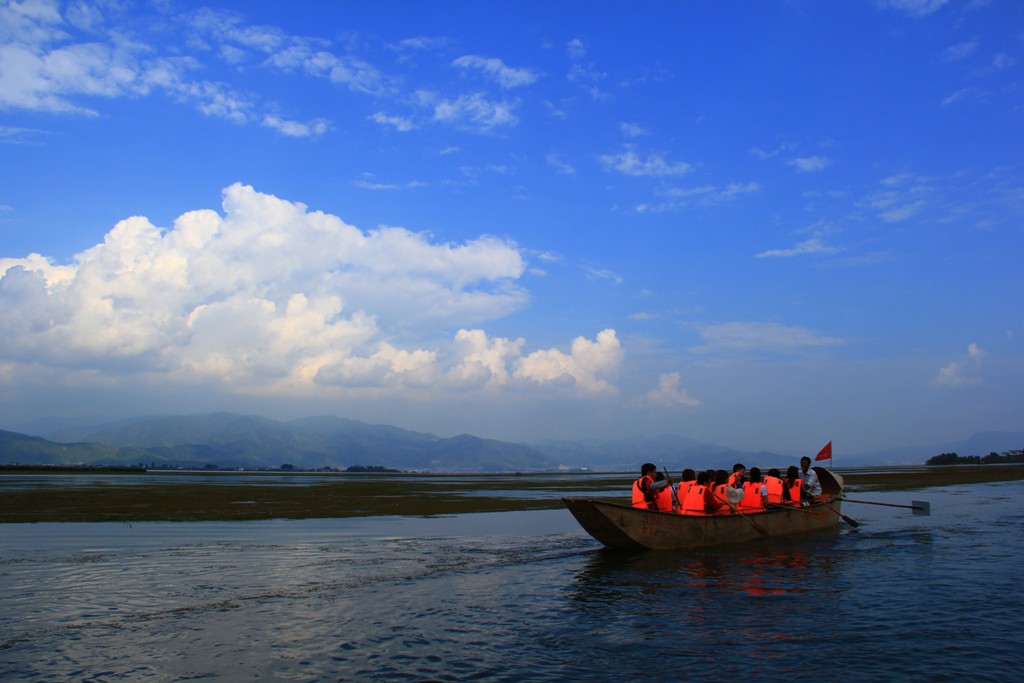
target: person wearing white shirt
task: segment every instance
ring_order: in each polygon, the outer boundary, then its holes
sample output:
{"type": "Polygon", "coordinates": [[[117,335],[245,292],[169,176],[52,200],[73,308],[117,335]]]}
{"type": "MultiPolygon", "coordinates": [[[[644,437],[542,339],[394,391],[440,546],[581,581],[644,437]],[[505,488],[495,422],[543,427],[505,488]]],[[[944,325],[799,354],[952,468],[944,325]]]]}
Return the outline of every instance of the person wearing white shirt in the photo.
{"type": "Polygon", "coordinates": [[[800,459],[801,473],[801,478],[803,482],[803,490],[811,496],[820,496],[822,492],[821,486],[816,473],[810,468],[811,460],[809,456],[805,456],[800,459]]]}

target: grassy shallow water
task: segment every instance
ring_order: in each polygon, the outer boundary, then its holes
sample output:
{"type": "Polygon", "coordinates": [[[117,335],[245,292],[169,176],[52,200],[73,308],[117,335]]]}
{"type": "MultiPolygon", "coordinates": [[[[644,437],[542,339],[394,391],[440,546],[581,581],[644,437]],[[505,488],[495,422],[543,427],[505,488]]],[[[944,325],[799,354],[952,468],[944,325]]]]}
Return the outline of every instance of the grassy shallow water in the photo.
{"type": "MultiPolygon", "coordinates": [[[[190,521],[331,518],[395,515],[425,516],[549,509],[560,508],[562,496],[591,496],[626,500],[633,475],[625,473],[594,474],[456,475],[392,474],[388,475],[314,474],[221,474],[213,475],[156,473],[126,476],[15,474],[0,474],[0,523],[190,521]]],[[[938,467],[921,466],[838,469],[850,492],[921,489],[929,487],[1024,479],[1024,465],[967,465],[938,467]]]]}

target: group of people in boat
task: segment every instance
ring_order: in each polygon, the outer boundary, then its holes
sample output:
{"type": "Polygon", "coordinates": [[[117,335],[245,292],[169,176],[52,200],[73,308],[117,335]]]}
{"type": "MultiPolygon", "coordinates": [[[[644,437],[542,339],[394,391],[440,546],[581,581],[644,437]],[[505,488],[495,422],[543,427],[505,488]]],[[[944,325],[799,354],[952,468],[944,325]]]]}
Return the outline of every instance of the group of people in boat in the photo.
{"type": "Polygon", "coordinates": [[[778,469],[772,468],[764,475],[758,467],[753,467],[748,471],[743,464],[736,463],[731,474],[724,470],[711,470],[696,472],[691,469],[683,469],[679,483],[673,483],[666,472],[659,472],[654,464],[646,463],[641,467],[641,475],[632,485],[632,503],[633,507],[690,515],[745,514],[767,511],[770,507],[807,505],[823,496],[817,475],[811,467],[811,459],[805,456],[800,460],[800,467],[790,466],[783,478],[778,469]]]}

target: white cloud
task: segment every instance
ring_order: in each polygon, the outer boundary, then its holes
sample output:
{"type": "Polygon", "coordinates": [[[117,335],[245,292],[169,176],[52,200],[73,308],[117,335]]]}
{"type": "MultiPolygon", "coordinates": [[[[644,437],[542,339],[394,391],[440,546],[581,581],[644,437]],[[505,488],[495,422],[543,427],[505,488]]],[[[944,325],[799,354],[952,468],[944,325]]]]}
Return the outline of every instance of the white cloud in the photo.
{"type": "Polygon", "coordinates": [[[791,353],[805,349],[839,345],[846,343],[841,339],[823,335],[802,327],[784,325],[777,323],[754,323],[735,322],[713,325],[703,325],[696,327],[704,343],[690,349],[695,352],[702,353],[730,351],[742,352],[753,351],[764,351],[780,353],[791,353]]]}
{"type": "Polygon", "coordinates": [[[560,173],[566,175],[573,175],[576,173],[576,169],[569,164],[561,160],[558,154],[550,153],[545,158],[547,164],[558,171],[560,173]]]}
{"type": "Polygon", "coordinates": [[[878,216],[883,222],[892,223],[900,222],[910,219],[927,207],[926,198],[933,194],[931,180],[927,178],[911,173],[899,173],[882,179],[881,184],[885,189],[867,198],[867,205],[878,212],[878,216]]]}
{"type": "Polygon", "coordinates": [[[476,329],[470,330],[462,329],[457,332],[455,339],[456,362],[447,370],[444,379],[446,386],[461,390],[471,390],[484,388],[495,389],[508,384],[511,380],[510,364],[520,357],[525,341],[521,338],[514,340],[501,338],[489,339],[483,330],[476,329]]]}
{"type": "Polygon", "coordinates": [[[518,101],[491,101],[482,93],[461,96],[454,100],[432,97],[425,93],[421,93],[421,98],[432,100],[431,104],[434,110],[434,120],[441,122],[450,123],[462,128],[473,129],[485,132],[499,126],[514,126],[519,122],[513,111],[518,105],[518,101]]]}
{"type": "Polygon", "coordinates": [[[976,374],[986,353],[975,343],[970,343],[967,348],[967,361],[952,361],[941,368],[932,383],[936,386],[950,388],[960,388],[979,385],[983,383],[976,374]]]}
{"type": "Polygon", "coordinates": [[[921,18],[929,15],[937,11],[946,4],[948,0],[877,0],[878,6],[885,9],[891,9],[907,15],[914,18],[921,18]]]}
{"type": "Polygon", "coordinates": [[[958,362],[952,362],[940,369],[938,374],[934,380],[934,384],[938,386],[953,388],[958,388],[980,384],[980,380],[975,377],[966,375],[963,364],[958,362]]]}
{"type": "Polygon", "coordinates": [[[586,48],[584,42],[580,39],[576,38],[568,42],[566,46],[567,55],[572,60],[579,60],[586,56],[586,48]]]}
{"type": "Polygon", "coordinates": [[[413,130],[415,126],[412,120],[406,117],[388,115],[381,112],[377,112],[368,118],[383,126],[390,126],[399,132],[407,132],[413,130]]]}
{"type": "Polygon", "coordinates": [[[941,105],[945,108],[961,102],[976,103],[983,101],[989,94],[983,89],[973,86],[969,86],[956,91],[942,100],[941,105]]]}
{"type": "Polygon", "coordinates": [[[509,89],[529,85],[537,81],[538,75],[529,69],[509,67],[499,58],[488,58],[472,55],[466,55],[453,60],[453,66],[463,69],[471,69],[481,71],[488,77],[498,83],[502,88],[509,89]]]}
{"type": "Polygon", "coordinates": [[[623,135],[630,137],[640,137],[648,134],[648,131],[642,127],[638,125],[624,122],[620,122],[619,128],[623,135]]]}
{"type": "Polygon", "coordinates": [[[353,186],[363,189],[377,191],[409,190],[419,188],[425,186],[425,183],[418,181],[410,181],[404,184],[371,182],[366,180],[357,180],[353,182],[353,186]]]}
{"type": "Polygon", "coordinates": [[[655,406],[672,407],[681,405],[694,407],[701,405],[701,401],[693,397],[684,389],[680,388],[681,377],[677,371],[660,375],[658,388],[647,391],[646,398],[648,403],[655,406]]]}
{"type": "Polygon", "coordinates": [[[948,61],[959,61],[968,57],[976,51],[978,44],[976,41],[966,41],[951,46],[944,51],[943,56],[948,61]]]}
{"type": "Polygon", "coordinates": [[[101,13],[81,3],[70,3],[62,17],[57,3],[29,2],[0,6],[0,30],[5,38],[0,48],[0,107],[95,115],[97,98],[138,97],[162,90],[180,102],[193,104],[200,112],[238,124],[257,123],[294,138],[322,135],[330,126],[322,117],[304,123],[265,111],[268,107],[257,98],[227,83],[193,76],[205,68],[201,60],[215,54],[233,67],[246,68],[253,66],[289,72],[297,70],[342,85],[354,92],[383,96],[393,92],[392,82],[373,65],[353,56],[338,56],[329,50],[329,41],[290,36],[275,27],[249,26],[235,13],[206,9],[188,13],[177,26],[184,26],[188,33],[178,41],[186,50],[164,51],[144,36],[136,36],[127,28],[106,24],[101,13]]]}
{"type": "Polygon", "coordinates": [[[624,280],[620,275],[610,270],[591,267],[586,267],[585,272],[588,279],[595,280],[608,280],[618,285],[623,284],[624,280]]]}
{"type": "Polygon", "coordinates": [[[780,249],[764,251],[755,255],[756,258],[782,257],[790,257],[815,254],[821,254],[828,255],[835,254],[841,251],[839,248],[827,245],[821,237],[813,237],[800,243],[789,249],[780,249]]]}
{"type": "Polygon", "coordinates": [[[823,170],[831,164],[831,161],[825,157],[817,156],[798,158],[790,160],[789,165],[793,166],[800,172],[818,172],[823,170]]]}
{"type": "Polygon", "coordinates": [[[286,120],[273,115],[264,115],[263,124],[289,137],[314,137],[322,135],[329,130],[329,123],[323,119],[317,119],[306,123],[295,121],[286,120]]]}
{"type": "Polygon", "coordinates": [[[704,206],[710,206],[736,200],[743,196],[759,192],[761,188],[760,184],[756,182],[731,183],[724,187],[708,185],[686,188],[670,188],[658,191],[657,195],[666,197],[670,200],[656,204],[644,203],[637,205],[634,209],[639,213],[667,213],[677,211],[693,204],[704,206]]]}
{"type": "Polygon", "coordinates": [[[1013,56],[1006,53],[998,53],[993,57],[992,66],[998,70],[1002,70],[1010,68],[1016,65],[1016,60],[1013,56]]]}
{"type": "Polygon", "coordinates": [[[658,177],[684,174],[691,170],[691,165],[685,162],[670,162],[660,155],[653,154],[644,159],[634,149],[626,149],[622,153],[602,155],[600,159],[606,170],[613,171],[632,176],[649,176],[658,177]]]}
{"type": "Polygon", "coordinates": [[[610,380],[624,357],[614,330],[603,330],[594,341],[579,336],[568,351],[541,349],[524,355],[525,339],[488,338],[483,330],[464,327],[446,341],[437,331],[505,316],[527,305],[527,294],[516,283],[526,268],[517,245],[488,235],[459,244],[432,243],[426,236],[393,226],[363,231],[333,216],[236,184],[224,190],[222,214],[207,209],[182,214],[167,231],[140,217],[126,218],[111,229],[102,242],[76,255],[71,264],[57,264],[40,255],[0,259],[0,355],[8,381],[58,369],[77,382],[154,382],[183,385],[217,385],[227,392],[258,395],[329,396],[355,391],[439,392],[564,387],[583,396],[615,393],[610,380]],[[411,347],[399,344],[403,338],[418,340],[411,347]]]}
{"type": "Polygon", "coordinates": [[[624,355],[614,329],[606,329],[599,333],[594,342],[580,336],[575,339],[568,354],[556,349],[536,351],[521,359],[516,364],[513,377],[518,380],[524,380],[535,383],[559,386],[574,387],[583,394],[615,394],[617,389],[604,378],[617,372],[622,362],[624,355]]]}

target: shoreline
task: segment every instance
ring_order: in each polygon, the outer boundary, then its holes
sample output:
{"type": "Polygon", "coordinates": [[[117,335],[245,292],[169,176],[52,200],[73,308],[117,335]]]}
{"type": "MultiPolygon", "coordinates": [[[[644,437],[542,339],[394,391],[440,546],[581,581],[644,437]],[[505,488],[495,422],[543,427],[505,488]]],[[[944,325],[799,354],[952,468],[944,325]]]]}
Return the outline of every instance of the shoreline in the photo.
{"type": "MultiPolygon", "coordinates": [[[[233,475],[220,472],[216,482],[180,480],[158,473],[150,473],[155,481],[84,482],[73,486],[58,486],[46,481],[50,475],[34,471],[26,475],[38,477],[38,483],[18,479],[13,487],[10,470],[0,473],[0,524],[54,522],[231,521],[281,519],[342,518],[389,515],[436,516],[472,513],[552,509],[561,508],[561,496],[614,497],[608,492],[621,490],[626,499],[633,474],[451,474],[325,475],[306,473],[308,482],[271,482],[231,481],[233,475]]],[[[1024,464],[986,465],[914,466],[836,469],[850,492],[893,491],[1024,479],[1024,464]]]]}

